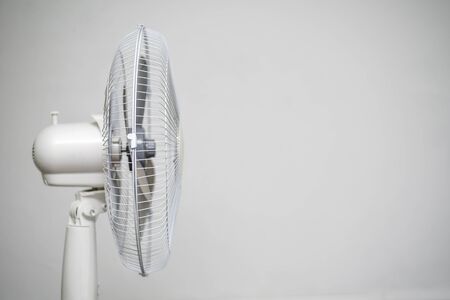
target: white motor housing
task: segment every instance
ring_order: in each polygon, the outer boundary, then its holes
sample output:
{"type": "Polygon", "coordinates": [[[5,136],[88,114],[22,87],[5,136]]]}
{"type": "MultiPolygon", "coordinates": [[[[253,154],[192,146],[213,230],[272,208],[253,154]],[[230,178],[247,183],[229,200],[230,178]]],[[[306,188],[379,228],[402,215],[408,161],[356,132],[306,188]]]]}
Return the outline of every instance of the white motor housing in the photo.
{"type": "Polygon", "coordinates": [[[58,124],[58,116],[57,112],[52,112],[52,124],[41,131],[35,140],[33,146],[33,159],[36,166],[42,174],[44,183],[51,186],[81,186],[99,188],[103,188],[104,184],[104,179],[102,155],[102,137],[101,133],[102,121],[102,116],[97,115],[93,116],[95,121],[91,123],[76,123],[58,124]]]}

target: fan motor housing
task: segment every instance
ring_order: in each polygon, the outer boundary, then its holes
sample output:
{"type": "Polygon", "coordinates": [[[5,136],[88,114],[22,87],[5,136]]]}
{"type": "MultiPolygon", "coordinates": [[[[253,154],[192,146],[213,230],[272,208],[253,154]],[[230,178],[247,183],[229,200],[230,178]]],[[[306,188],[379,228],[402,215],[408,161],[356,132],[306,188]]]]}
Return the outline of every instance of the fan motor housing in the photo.
{"type": "Polygon", "coordinates": [[[44,183],[51,186],[71,186],[104,187],[104,179],[102,153],[102,139],[100,127],[101,125],[101,116],[93,116],[96,121],[89,123],[77,123],[57,124],[57,119],[53,118],[53,124],[43,129],[38,135],[33,144],[33,159],[36,166],[42,174],[44,183]]]}

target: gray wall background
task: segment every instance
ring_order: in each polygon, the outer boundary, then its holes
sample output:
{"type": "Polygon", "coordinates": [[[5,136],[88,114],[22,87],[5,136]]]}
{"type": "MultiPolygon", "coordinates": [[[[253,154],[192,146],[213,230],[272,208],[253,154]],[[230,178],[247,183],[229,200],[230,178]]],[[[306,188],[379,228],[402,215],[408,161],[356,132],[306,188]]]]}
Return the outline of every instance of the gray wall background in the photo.
{"type": "Polygon", "coordinates": [[[64,233],[68,208],[76,189],[45,187],[30,157],[33,139],[49,121],[49,111],[59,109],[61,122],[90,121],[90,114],[102,112],[104,86],[114,53],[120,38],[141,22],[164,33],[167,37],[183,119],[185,142],[185,171],[183,193],[172,256],[167,269],[143,279],[121,267],[106,217],[98,221],[99,269],[102,299],[207,299],[299,297],[333,295],[340,299],[450,299],[450,1],[388,1],[364,2],[310,1],[11,1],[0,3],[1,178],[0,239],[0,299],[58,299],[64,233]]]}

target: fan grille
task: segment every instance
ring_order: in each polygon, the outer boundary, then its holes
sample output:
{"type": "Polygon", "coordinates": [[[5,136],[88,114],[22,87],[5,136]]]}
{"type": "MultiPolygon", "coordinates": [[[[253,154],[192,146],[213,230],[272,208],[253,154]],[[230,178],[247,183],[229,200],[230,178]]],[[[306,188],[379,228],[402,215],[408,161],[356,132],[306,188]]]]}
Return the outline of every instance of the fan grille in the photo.
{"type": "Polygon", "coordinates": [[[180,193],[181,163],[180,159],[181,145],[179,115],[172,81],[167,48],[164,37],[157,32],[139,26],[137,30],[126,36],[121,42],[113,60],[107,85],[104,115],[103,142],[105,158],[104,170],[106,177],[105,187],[109,219],[122,262],[128,268],[138,272],[143,276],[164,267],[169,257],[173,230],[180,193]]]}

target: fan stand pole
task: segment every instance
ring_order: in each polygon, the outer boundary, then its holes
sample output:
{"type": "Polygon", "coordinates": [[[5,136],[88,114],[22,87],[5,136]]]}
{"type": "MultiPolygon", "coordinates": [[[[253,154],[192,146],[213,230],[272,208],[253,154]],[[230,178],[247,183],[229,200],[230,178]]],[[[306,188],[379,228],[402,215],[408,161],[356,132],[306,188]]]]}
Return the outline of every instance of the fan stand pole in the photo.
{"type": "Polygon", "coordinates": [[[70,217],[66,230],[62,274],[61,300],[96,300],[98,296],[97,265],[96,240],[96,233],[95,226],[98,215],[106,211],[105,196],[103,190],[87,190],[76,193],[76,200],[72,202],[69,213],[70,217]]]}

